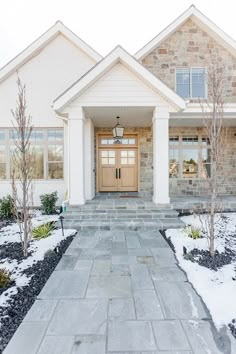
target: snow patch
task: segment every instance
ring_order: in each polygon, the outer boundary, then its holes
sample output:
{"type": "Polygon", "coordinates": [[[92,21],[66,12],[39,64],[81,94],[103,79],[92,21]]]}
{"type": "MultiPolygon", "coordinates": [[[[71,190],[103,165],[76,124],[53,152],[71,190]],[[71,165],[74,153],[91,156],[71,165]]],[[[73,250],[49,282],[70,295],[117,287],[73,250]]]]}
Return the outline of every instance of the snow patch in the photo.
{"type": "MultiPolygon", "coordinates": [[[[224,266],[216,271],[203,267],[184,258],[183,253],[183,246],[186,246],[188,252],[194,248],[208,250],[208,242],[205,236],[200,239],[194,240],[184,234],[183,230],[175,229],[170,229],[166,231],[166,236],[170,238],[175,248],[176,254],[180,267],[186,272],[188,279],[202,298],[209,310],[216,326],[219,328],[224,325],[228,326],[232,319],[236,317],[236,303],[235,299],[236,291],[236,282],[231,278],[235,278],[236,274],[236,261],[224,266]]],[[[221,221],[217,221],[216,227],[217,231],[216,247],[219,252],[223,252],[226,246],[236,253],[236,213],[227,213],[223,214],[226,218],[221,221]]],[[[180,219],[188,225],[202,226],[198,217],[194,216],[185,216],[180,219]]],[[[194,306],[193,308],[193,315],[195,313],[194,306]]]]}
{"type": "MultiPolygon", "coordinates": [[[[32,239],[29,248],[29,252],[32,251],[32,255],[31,255],[19,262],[16,260],[5,259],[0,261],[0,269],[4,268],[13,273],[11,277],[15,281],[15,285],[3,292],[0,296],[0,306],[6,306],[8,301],[12,295],[17,293],[17,287],[21,287],[26,285],[30,282],[31,276],[27,276],[21,272],[30,267],[35,263],[39,261],[44,259],[44,255],[48,250],[52,250],[64,239],[76,233],[77,231],[73,229],[64,229],[64,236],[62,236],[62,229],[55,229],[49,237],[40,240],[36,240],[32,239]]],[[[19,228],[17,224],[15,223],[1,229],[0,236],[0,246],[6,243],[20,242],[19,228]]],[[[32,219],[32,223],[33,227],[35,227],[45,223],[58,220],[58,215],[42,215],[40,211],[35,211],[34,217],[32,219]]]]}

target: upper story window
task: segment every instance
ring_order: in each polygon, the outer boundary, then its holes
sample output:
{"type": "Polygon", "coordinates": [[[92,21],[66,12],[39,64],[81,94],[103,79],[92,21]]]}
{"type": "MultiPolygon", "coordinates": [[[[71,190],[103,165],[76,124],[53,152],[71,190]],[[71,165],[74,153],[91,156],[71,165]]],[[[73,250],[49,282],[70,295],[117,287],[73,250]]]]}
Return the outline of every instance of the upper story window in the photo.
{"type": "Polygon", "coordinates": [[[182,97],[186,99],[206,98],[206,72],[204,68],[177,68],[176,71],[176,92],[182,97]]]}

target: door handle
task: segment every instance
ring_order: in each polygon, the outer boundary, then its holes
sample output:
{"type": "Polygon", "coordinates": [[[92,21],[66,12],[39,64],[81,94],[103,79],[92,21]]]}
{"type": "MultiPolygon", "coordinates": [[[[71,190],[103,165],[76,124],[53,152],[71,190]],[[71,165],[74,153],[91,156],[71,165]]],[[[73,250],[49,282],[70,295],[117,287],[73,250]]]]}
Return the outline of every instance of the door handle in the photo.
{"type": "Polygon", "coordinates": [[[119,180],[121,177],[121,168],[119,168],[119,180]]]}
{"type": "Polygon", "coordinates": [[[116,167],[116,179],[118,179],[118,169],[116,167]]]}

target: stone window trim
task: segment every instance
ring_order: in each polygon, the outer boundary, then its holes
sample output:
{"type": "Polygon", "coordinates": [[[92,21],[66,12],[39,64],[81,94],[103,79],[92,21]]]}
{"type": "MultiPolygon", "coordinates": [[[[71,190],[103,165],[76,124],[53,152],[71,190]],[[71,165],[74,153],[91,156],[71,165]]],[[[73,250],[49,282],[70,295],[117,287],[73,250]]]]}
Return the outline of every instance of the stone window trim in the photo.
{"type": "MultiPolygon", "coordinates": [[[[178,151],[178,177],[169,176],[170,179],[187,180],[203,180],[210,177],[210,176],[203,177],[203,154],[204,150],[210,151],[209,139],[204,135],[194,134],[196,135],[186,134],[179,135],[177,134],[171,134],[169,137],[169,152],[171,150],[178,151]],[[197,177],[183,177],[183,152],[185,149],[198,151],[198,168],[197,177]],[[198,137],[198,144],[196,144],[196,140],[192,139],[193,143],[191,145],[191,138],[195,138],[198,137]],[[185,145],[182,140],[189,140],[190,144],[185,145]]],[[[210,162],[206,163],[210,168],[210,162]]]]}
{"type": "MultiPolygon", "coordinates": [[[[31,147],[41,147],[43,150],[43,178],[35,178],[34,181],[54,181],[58,180],[63,181],[64,179],[64,167],[65,163],[64,158],[64,129],[59,127],[57,128],[33,128],[33,129],[30,141],[31,147]],[[62,158],[63,178],[53,179],[49,178],[48,164],[49,166],[48,156],[49,146],[51,145],[62,146],[62,151],[63,155],[62,158]],[[59,135],[61,132],[61,139],[58,138],[58,135],[55,135],[55,141],[50,137],[49,139],[49,134],[50,130],[51,132],[56,131],[59,135]]],[[[0,178],[0,182],[9,182],[11,179],[11,152],[15,145],[13,138],[14,132],[13,134],[14,128],[12,127],[10,128],[0,128],[0,134],[2,138],[0,140],[0,148],[4,146],[5,156],[5,178],[0,178]]]]}
{"type": "Polygon", "coordinates": [[[190,80],[189,84],[190,86],[190,97],[181,97],[187,101],[197,101],[200,99],[207,99],[208,97],[207,75],[207,68],[203,66],[190,66],[192,67],[186,66],[177,66],[175,69],[175,91],[179,96],[179,94],[177,91],[177,74],[178,70],[189,70],[190,80]],[[203,70],[204,72],[204,93],[205,93],[204,97],[192,97],[192,71],[198,69],[203,70]]]}

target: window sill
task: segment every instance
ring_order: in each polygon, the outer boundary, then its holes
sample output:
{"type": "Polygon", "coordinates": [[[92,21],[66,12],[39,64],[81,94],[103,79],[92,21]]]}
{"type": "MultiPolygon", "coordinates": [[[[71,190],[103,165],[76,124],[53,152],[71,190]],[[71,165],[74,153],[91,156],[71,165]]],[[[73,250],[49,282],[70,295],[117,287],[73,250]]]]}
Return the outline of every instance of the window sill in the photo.
{"type": "MultiPolygon", "coordinates": [[[[63,179],[46,179],[48,180],[44,179],[37,179],[32,181],[34,182],[32,183],[40,183],[44,184],[49,183],[55,183],[55,182],[59,183],[63,183],[66,181],[63,179]]],[[[4,180],[0,180],[0,183],[8,184],[12,182],[12,180],[10,179],[6,179],[4,180]]]]}
{"type": "Polygon", "coordinates": [[[211,178],[198,178],[200,177],[192,178],[187,178],[179,177],[175,178],[169,177],[169,180],[175,180],[188,181],[192,180],[193,181],[206,181],[210,179],[211,178]]]}

